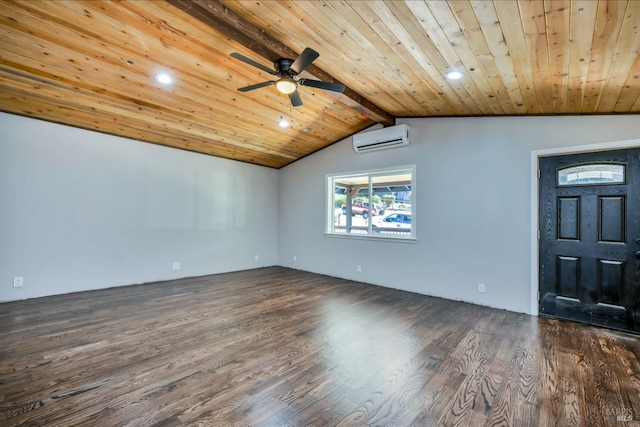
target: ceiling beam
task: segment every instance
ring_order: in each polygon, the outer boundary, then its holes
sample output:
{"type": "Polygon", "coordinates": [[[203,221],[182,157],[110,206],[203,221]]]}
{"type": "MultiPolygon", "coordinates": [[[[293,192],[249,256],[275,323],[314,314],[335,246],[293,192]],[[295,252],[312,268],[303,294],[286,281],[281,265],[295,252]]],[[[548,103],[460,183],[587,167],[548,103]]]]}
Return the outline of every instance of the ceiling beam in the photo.
{"type": "MultiPolygon", "coordinates": [[[[246,47],[260,56],[271,62],[277,58],[297,58],[298,54],[280,42],[260,28],[250,23],[217,0],[167,0],[167,2],[246,47]]],[[[386,126],[395,124],[395,117],[360,95],[350,88],[345,86],[345,92],[340,96],[342,102],[375,122],[386,126]]],[[[317,79],[335,83],[343,84],[328,73],[317,66],[312,64],[306,68],[305,72],[317,79]]]]}

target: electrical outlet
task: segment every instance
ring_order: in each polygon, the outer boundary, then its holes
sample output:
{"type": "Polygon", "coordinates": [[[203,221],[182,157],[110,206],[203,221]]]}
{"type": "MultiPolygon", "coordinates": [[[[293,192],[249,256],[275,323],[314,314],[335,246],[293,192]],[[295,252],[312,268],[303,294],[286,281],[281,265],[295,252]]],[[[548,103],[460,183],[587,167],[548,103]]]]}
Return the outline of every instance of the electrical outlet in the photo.
{"type": "Polygon", "coordinates": [[[173,267],[172,265],[173,270],[180,270],[181,268],[181,263],[179,262],[173,262],[173,267]]]}
{"type": "Polygon", "coordinates": [[[13,280],[13,286],[14,288],[23,287],[23,285],[24,281],[22,276],[18,276],[20,277],[14,277],[13,280]]]}
{"type": "Polygon", "coordinates": [[[478,286],[478,292],[480,293],[484,293],[485,291],[485,284],[481,283],[479,283],[478,286]]]}
{"type": "Polygon", "coordinates": [[[362,268],[361,265],[357,265],[356,269],[358,273],[361,273],[362,272],[362,268]]]}
{"type": "Polygon", "coordinates": [[[293,257],[293,261],[296,262],[297,261],[297,257],[295,254],[293,257]]]}
{"type": "Polygon", "coordinates": [[[254,261],[259,261],[259,255],[255,255],[254,259],[256,260],[254,261]]]}

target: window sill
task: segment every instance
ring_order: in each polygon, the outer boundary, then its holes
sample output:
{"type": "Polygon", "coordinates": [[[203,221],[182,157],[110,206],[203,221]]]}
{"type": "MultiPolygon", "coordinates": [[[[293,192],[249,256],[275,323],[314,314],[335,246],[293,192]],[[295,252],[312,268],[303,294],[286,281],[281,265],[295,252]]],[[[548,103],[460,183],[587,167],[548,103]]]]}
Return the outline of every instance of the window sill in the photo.
{"type": "Polygon", "coordinates": [[[342,233],[332,233],[324,232],[325,237],[341,239],[364,240],[375,241],[379,241],[399,243],[404,243],[413,244],[417,243],[417,239],[414,237],[384,237],[372,235],[357,235],[342,233]]]}

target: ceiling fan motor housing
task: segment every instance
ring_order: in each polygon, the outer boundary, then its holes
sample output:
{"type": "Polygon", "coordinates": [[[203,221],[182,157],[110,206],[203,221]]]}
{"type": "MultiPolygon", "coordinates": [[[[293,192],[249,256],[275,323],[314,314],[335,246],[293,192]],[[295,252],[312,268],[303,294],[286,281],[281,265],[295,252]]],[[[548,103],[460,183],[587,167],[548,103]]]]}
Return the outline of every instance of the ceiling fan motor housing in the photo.
{"type": "Polygon", "coordinates": [[[294,60],[286,58],[279,58],[274,61],[274,67],[276,71],[276,75],[280,77],[293,77],[298,74],[290,68],[294,61],[294,60]]]}

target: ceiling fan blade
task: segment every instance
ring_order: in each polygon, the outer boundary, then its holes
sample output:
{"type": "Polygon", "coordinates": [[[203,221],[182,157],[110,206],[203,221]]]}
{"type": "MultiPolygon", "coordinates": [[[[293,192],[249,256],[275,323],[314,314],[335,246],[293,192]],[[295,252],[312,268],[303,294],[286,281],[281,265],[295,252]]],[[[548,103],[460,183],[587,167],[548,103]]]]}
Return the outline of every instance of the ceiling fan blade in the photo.
{"type": "Polygon", "coordinates": [[[295,73],[299,74],[311,64],[319,55],[319,53],[312,49],[307,47],[293,63],[290,67],[295,73]]]}
{"type": "Polygon", "coordinates": [[[239,53],[235,52],[234,52],[229,55],[232,57],[246,63],[255,67],[270,74],[275,75],[276,73],[275,71],[260,63],[239,53]]]}
{"type": "Polygon", "coordinates": [[[239,88],[238,87],[238,91],[243,92],[245,92],[257,89],[275,84],[275,81],[266,81],[264,82],[263,82],[247,86],[239,88]]]}
{"type": "Polygon", "coordinates": [[[323,81],[302,78],[298,82],[300,85],[313,87],[322,89],[341,93],[345,91],[345,86],[342,84],[323,81]]]}
{"type": "Polygon", "coordinates": [[[289,94],[289,98],[291,102],[294,107],[301,106],[303,104],[300,96],[298,92],[296,91],[293,92],[289,94]]]}

